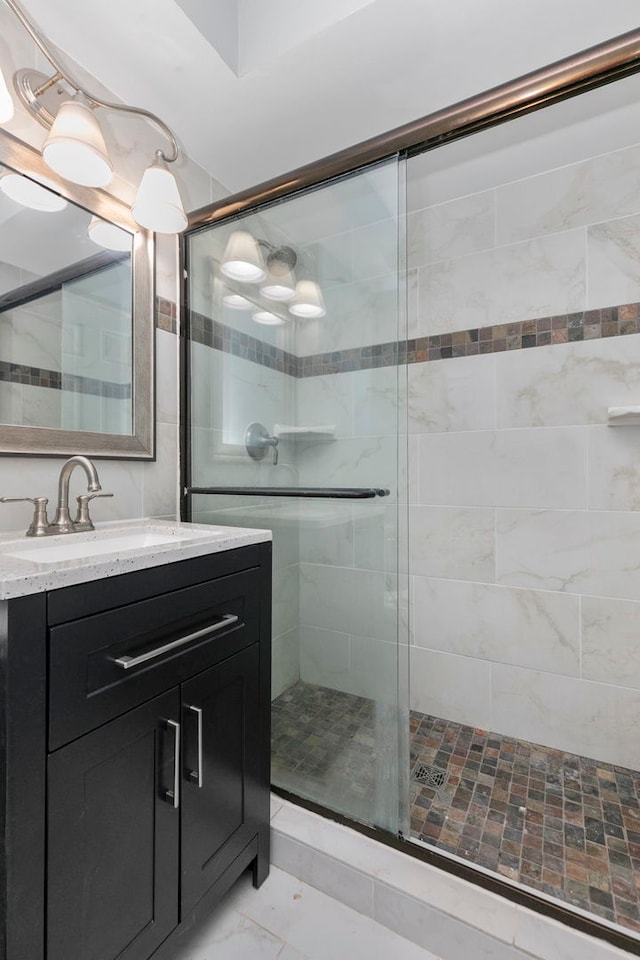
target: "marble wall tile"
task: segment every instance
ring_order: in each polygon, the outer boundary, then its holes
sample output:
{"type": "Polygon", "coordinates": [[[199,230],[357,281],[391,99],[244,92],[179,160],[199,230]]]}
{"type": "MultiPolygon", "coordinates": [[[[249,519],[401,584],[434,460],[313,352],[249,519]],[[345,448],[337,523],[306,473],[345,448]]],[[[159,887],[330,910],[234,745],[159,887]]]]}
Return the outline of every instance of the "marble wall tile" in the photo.
{"type": "Polygon", "coordinates": [[[495,426],[495,381],[496,359],[495,354],[475,357],[454,358],[441,362],[408,364],[408,404],[409,432],[418,433],[490,429],[495,426]]]}
{"type": "Polygon", "coordinates": [[[363,280],[380,276],[389,275],[395,279],[397,276],[399,260],[399,219],[395,217],[375,222],[351,232],[352,246],[352,258],[353,280],[363,280]]]}
{"type": "Polygon", "coordinates": [[[334,374],[316,377],[304,378],[297,381],[295,387],[295,417],[291,422],[298,426],[315,426],[333,425],[337,436],[351,436],[353,432],[353,394],[350,374],[334,374]]]}
{"type": "Polygon", "coordinates": [[[287,633],[298,626],[300,621],[299,610],[299,604],[301,600],[299,590],[299,574],[300,568],[298,564],[293,564],[287,567],[274,571],[272,585],[272,601],[273,605],[272,620],[272,626],[273,636],[280,636],[287,633]]]}
{"type": "Polygon", "coordinates": [[[504,584],[591,595],[640,600],[640,516],[634,513],[589,511],[542,511],[507,509],[497,511],[497,582],[504,584]]]}
{"type": "Polygon", "coordinates": [[[587,233],[588,308],[605,307],[633,302],[640,298],[640,214],[590,226],[587,233]]]}
{"type": "Polygon", "coordinates": [[[406,275],[406,288],[405,295],[406,299],[405,304],[406,311],[407,339],[417,338],[419,325],[418,314],[419,274],[418,269],[408,269],[406,275]]]}
{"type": "Polygon", "coordinates": [[[300,624],[338,632],[368,636],[380,640],[396,641],[396,597],[392,592],[394,584],[381,573],[318,564],[300,563],[300,624]]]}
{"type": "Polygon", "coordinates": [[[497,426],[512,427],[607,423],[607,407],[637,403],[638,396],[637,371],[640,360],[640,334],[616,338],[570,343],[500,354],[496,358],[497,398],[497,426]]]}
{"type": "Polygon", "coordinates": [[[640,658],[638,654],[638,626],[640,622],[640,605],[636,602],[584,596],[581,601],[582,639],[582,676],[587,679],[636,689],[640,689],[640,658]]]}
{"type": "Polygon", "coordinates": [[[346,692],[353,692],[350,687],[350,638],[348,634],[307,626],[299,626],[300,646],[300,679],[306,683],[315,684],[346,692]]]}
{"type": "Polygon", "coordinates": [[[297,326],[296,353],[300,355],[328,352],[398,340],[399,323],[399,299],[397,278],[395,274],[328,288],[323,291],[327,312],[325,316],[318,320],[305,321],[297,326]]]}
{"type": "Polygon", "coordinates": [[[411,677],[410,708],[425,713],[449,720],[491,730],[491,665],[486,661],[465,656],[458,656],[413,646],[410,653],[410,673],[411,677]]]}
{"type": "MultiPolygon", "coordinates": [[[[60,428],[61,424],[63,395],[61,391],[24,384],[3,383],[2,387],[7,389],[7,393],[0,394],[0,397],[9,396],[12,400],[15,419],[11,420],[0,414],[0,423],[36,424],[42,427],[60,428]]],[[[113,405],[121,407],[121,400],[112,400],[113,405]]],[[[121,432],[129,432],[127,428],[121,432]]]]}
{"type": "Polygon", "coordinates": [[[353,432],[355,436],[371,436],[394,435],[398,430],[402,414],[402,379],[406,368],[396,366],[380,367],[339,375],[348,377],[352,388],[353,416],[353,432]]]}
{"type": "Polygon", "coordinates": [[[399,528],[399,516],[407,509],[394,504],[386,506],[384,501],[373,500],[354,504],[353,511],[354,566],[363,569],[391,572],[407,567],[399,559],[398,553],[406,543],[406,537],[402,541],[399,528]]]}
{"type": "Polygon", "coordinates": [[[300,679],[300,639],[298,633],[298,629],[294,628],[281,636],[274,636],[272,643],[272,664],[271,695],[272,701],[300,679]]]}
{"type": "Polygon", "coordinates": [[[300,559],[307,562],[343,566],[352,566],[354,555],[354,533],[353,508],[351,502],[335,500],[322,502],[322,512],[312,507],[309,511],[307,501],[301,504],[299,510],[299,525],[298,530],[300,559]]]}
{"type": "Polygon", "coordinates": [[[179,487],[178,465],[179,459],[178,433],[177,424],[159,422],[156,426],[156,461],[143,463],[143,515],[151,517],[168,516],[175,518],[179,487]]]}
{"type": "Polygon", "coordinates": [[[12,362],[57,371],[62,369],[61,345],[62,331],[62,308],[60,292],[44,297],[41,302],[28,304],[3,313],[0,328],[0,347],[3,359],[12,362]]]}
{"type": "Polygon", "coordinates": [[[178,391],[179,387],[178,366],[178,337],[163,330],[156,330],[156,420],[168,423],[178,423],[178,391]]]}
{"type": "Polygon", "coordinates": [[[458,257],[488,249],[495,245],[495,191],[486,191],[410,212],[407,217],[407,264],[411,268],[433,263],[441,260],[458,257]]]}
{"type": "Polygon", "coordinates": [[[321,486],[327,485],[388,488],[391,492],[391,498],[395,500],[397,496],[397,479],[398,441],[396,435],[343,438],[330,442],[309,446],[298,453],[297,464],[300,485],[321,486]]]}
{"type": "Polygon", "coordinates": [[[547,171],[538,175],[502,185],[496,189],[497,216],[497,243],[508,243],[609,220],[640,211],[640,146],[634,146],[547,171]]]}
{"type": "Polygon", "coordinates": [[[491,729],[499,733],[635,769],[637,764],[640,729],[640,691],[607,684],[592,682],[500,664],[493,664],[491,685],[492,705],[491,729]]]}
{"type": "MultiPolygon", "coordinates": [[[[353,694],[370,699],[382,704],[396,704],[398,696],[398,649],[396,643],[378,640],[368,637],[351,635],[350,640],[351,657],[350,661],[349,690],[353,694]]],[[[391,735],[395,740],[396,734],[392,730],[391,735]]],[[[397,742],[393,746],[397,750],[397,742]]]]}
{"type": "Polygon", "coordinates": [[[414,505],[409,508],[409,570],[418,576],[459,579],[490,583],[495,581],[494,511],[490,509],[414,505]]]}
{"type": "Polygon", "coordinates": [[[586,506],[586,435],[579,429],[559,428],[423,434],[418,439],[419,473],[419,499],[421,503],[481,506],[515,506],[577,508],[586,506]]]}
{"type": "Polygon", "coordinates": [[[558,593],[461,582],[412,577],[413,610],[413,643],[418,646],[453,654],[575,676],[580,674],[580,622],[578,597],[558,593]]]}
{"type": "Polygon", "coordinates": [[[638,457],[638,451],[640,443],[640,427],[627,427],[623,429],[604,426],[595,426],[588,429],[588,452],[589,508],[596,510],[624,510],[631,511],[640,510],[640,463],[638,457]]]}
{"type": "Polygon", "coordinates": [[[585,307],[585,246],[583,230],[575,230],[442,262],[419,269],[419,332],[421,336],[449,333],[453,331],[525,320],[581,310],[585,307]]]}

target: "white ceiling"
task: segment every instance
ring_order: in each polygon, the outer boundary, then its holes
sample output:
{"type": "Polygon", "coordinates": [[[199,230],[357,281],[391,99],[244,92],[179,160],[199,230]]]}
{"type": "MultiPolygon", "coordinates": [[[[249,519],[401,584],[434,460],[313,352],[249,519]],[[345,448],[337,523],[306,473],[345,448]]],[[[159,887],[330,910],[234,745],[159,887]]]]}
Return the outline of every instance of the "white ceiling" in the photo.
{"type": "Polygon", "coordinates": [[[312,0],[179,0],[146,0],[22,0],[48,37],[125,101],[154,110],[174,128],[187,154],[234,192],[345,147],[640,25],[637,0],[504,0],[343,0],[312,0]],[[221,11],[218,40],[212,8],[221,11]],[[302,22],[299,12],[306,7],[309,22],[302,22]]]}

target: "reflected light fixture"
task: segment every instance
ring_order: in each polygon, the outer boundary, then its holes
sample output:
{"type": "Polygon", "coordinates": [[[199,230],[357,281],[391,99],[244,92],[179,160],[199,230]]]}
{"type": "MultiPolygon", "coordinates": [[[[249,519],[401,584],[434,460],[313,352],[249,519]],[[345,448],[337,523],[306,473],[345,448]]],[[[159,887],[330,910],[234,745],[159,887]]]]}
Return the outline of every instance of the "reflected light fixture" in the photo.
{"type": "MultiPolygon", "coordinates": [[[[113,166],[109,158],[103,134],[95,112],[97,108],[129,113],[150,120],[168,140],[169,148],[156,151],[155,158],[143,175],[132,210],[133,219],[143,228],[161,233],[178,233],[185,229],[187,221],[177,184],[167,165],[178,160],[179,150],[175,136],[167,125],[156,115],[145,109],[107,101],[91,94],[71,76],[67,68],[62,66],[17,0],[4,0],[56,72],[50,77],[31,69],[19,69],[13,77],[14,88],[24,106],[49,132],[43,148],[43,159],[60,176],[72,182],[91,187],[105,187],[113,177],[113,166]]],[[[13,104],[4,79],[0,77],[0,123],[7,123],[13,115],[13,104]]]]}
{"type": "Polygon", "coordinates": [[[281,317],[268,311],[260,310],[253,313],[253,320],[258,323],[265,325],[281,325],[285,323],[285,320],[281,317]]]}
{"type": "Polygon", "coordinates": [[[220,268],[222,273],[227,277],[237,281],[249,283],[257,283],[264,279],[267,273],[262,255],[258,244],[251,234],[245,231],[234,231],[229,238],[220,268]]]}
{"type": "Polygon", "coordinates": [[[260,292],[266,299],[281,302],[286,302],[292,299],[295,293],[295,281],[293,270],[297,262],[297,255],[291,247],[287,246],[273,247],[265,241],[259,241],[263,246],[267,246],[270,252],[267,257],[267,274],[260,286],[260,292]]]}
{"type": "Polygon", "coordinates": [[[65,198],[30,179],[17,173],[8,173],[0,177],[0,191],[12,200],[28,208],[41,212],[59,212],[66,208],[68,204],[65,198]]]}
{"type": "Polygon", "coordinates": [[[295,295],[288,308],[290,313],[299,318],[306,319],[316,319],[325,316],[326,310],[321,290],[319,286],[316,282],[308,280],[301,280],[296,284],[295,295]]]}
{"type": "Polygon", "coordinates": [[[14,112],[14,104],[2,71],[0,69],[0,123],[7,123],[13,118],[14,112]]]}
{"type": "Polygon", "coordinates": [[[254,305],[250,300],[238,294],[232,293],[228,293],[223,296],[223,304],[231,309],[240,310],[244,310],[251,309],[254,305]]]}
{"type": "Polygon", "coordinates": [[[95,244],[107,249],[120,252],[131,252],[132,246],[132,236],[124,230],[118,227],[114,224],[99,217],[93,216],[90,221],[88,228],[88,234],[90,238],[95,244]]]}

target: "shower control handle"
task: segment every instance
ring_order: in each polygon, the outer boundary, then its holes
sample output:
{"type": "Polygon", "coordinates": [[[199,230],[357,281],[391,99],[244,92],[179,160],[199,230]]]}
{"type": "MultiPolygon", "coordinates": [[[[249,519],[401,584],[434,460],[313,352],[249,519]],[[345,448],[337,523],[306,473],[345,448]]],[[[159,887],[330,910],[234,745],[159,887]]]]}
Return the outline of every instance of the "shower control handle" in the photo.
{"type": "Polygon", "coordinates": [[[253,422],[247,429],[245,435],[245,445],[248,455],[254,460],[258,461],[262,460],[265,456],[267,449],[271,448],[273,452],[273,466],[277,465],[278,461],[278,450],[279,438],[275,436],[271,436],[264,425],[258,422],[253,422]]]}

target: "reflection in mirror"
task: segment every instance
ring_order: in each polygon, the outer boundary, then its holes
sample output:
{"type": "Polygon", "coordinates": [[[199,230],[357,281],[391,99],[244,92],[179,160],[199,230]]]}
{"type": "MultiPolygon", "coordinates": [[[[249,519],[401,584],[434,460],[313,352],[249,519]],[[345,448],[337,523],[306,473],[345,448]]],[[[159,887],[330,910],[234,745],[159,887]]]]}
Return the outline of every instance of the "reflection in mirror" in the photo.
{"type": "Polygon", "coordinates": [[[135,431],[133,403],[132,234],[100,218],[7,166],[0,165],[0,424],[131,436],[135,431]]]}

